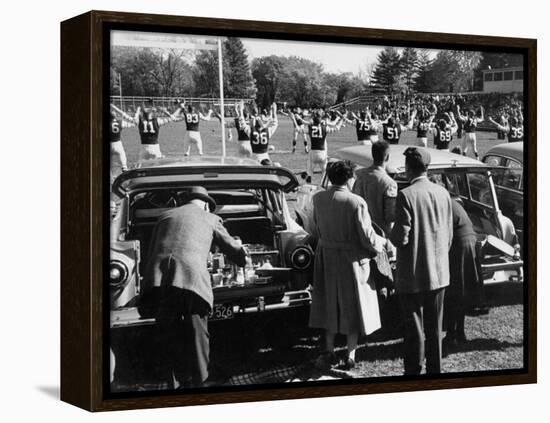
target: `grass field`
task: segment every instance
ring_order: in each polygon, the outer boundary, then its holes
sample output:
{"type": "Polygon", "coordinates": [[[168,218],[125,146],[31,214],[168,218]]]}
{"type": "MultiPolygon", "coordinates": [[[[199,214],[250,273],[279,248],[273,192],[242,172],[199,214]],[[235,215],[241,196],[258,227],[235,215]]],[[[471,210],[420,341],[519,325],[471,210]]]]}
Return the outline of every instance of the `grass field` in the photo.
{"type": "MultiPolygon", "coordinates": [[[[443,362],[443,371],[447,373],[521,368],[523,364],[523,301],[521,293],[521,283],[500,291],[496,286],[488,297],[491,312],[484,316],[468,316],[466,322],[466,334],[469,340],[446,357],[443,362]]],[[[214,325],[211,330],[212,350],[212,366],[221,381],[238,374],[257,373],[283,366],[296,366],[314,359],[319,351],[320,338],[309,332],[300,337],[299,341],[281,348],[273,345],[269,338],[281,338],[284,331],[297,325],[295,319],[265,328],[257,322],[234,322],[220,330],[214,325]]],[[[402,339],[400,333],[388,331],[363,341],[358,352],[358,367],[344,377],[365,377],[394,376],[402,374],[402,339]]],[[[281,118],[277,132],[271,141],[276,151],[270,155],[273,160],[298,173],[305,170],[306,162],[302,140],[298,139],[298,152],[291,154],[292,124],[287,118],[281,118]]],[[[165,155],[183,154],[182,139],[185,133],[184,124],[180,122],[162,126],[159,139],[161,150],[165,155]]],[[[219,121],[200,123],[205,155],[221,155],[221,135],[219,121]]],[[[348,126],[340,131],[328,135],[328,147],[330,152],[356,143],[355,128],[348,126]]],[[[130,165],[137,160],[140,144],[136,127],[124,130],[122,138],[130,165]]],[[[478,133],[478,148],[481,156],[493,145],[500,143],[495,133],[478,133]]],[[[159,384],[150,382],[118,386],[120,390],[152,389],[159,384]]],[[[414,144],[416,133],[412,131],[402,134],[402,144],[414,144]]],[[[233,142],[227,142],[227,155],[235,155],[237,144],[233,142]]],[[[323,375],[308,374],[304,379],[309,380],[328,377],[323,375]]],[[[318,182],[320,177],[318,173],[314,178],[314,182],[318,182]]],[[[429,137],[429,146],[434,144],[429,137]]],[[[289,195],[289,203],[294,199],[289,195]]],[[[454,145],[461,143],[455,140],[454,145]]]]}

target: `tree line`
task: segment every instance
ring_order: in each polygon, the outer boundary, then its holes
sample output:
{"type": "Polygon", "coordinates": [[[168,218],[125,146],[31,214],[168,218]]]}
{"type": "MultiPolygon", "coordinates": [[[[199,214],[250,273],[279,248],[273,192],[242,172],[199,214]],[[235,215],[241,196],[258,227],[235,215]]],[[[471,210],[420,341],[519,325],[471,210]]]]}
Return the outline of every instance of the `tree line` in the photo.
{"type": "MultiPolygon", "coordinates": [[[[223,42],[224,95],[229,98],[251,98],[264,107],[276,101],[304,107],[327,106],[343,102],[357,96],[371,93],[390,94],[404,94],[438,92],[460,92],[480,90],[482,85],[481,74],[482,69],[520,65],[523,59],[518,55],[464,51],[441,50],[434,55],[423,49],[386,47],[379,54],[369,73],[332,73],[325,70],[322,64],[300,57],[292,56],[273,55],[255,58],[251,62],[240,38],[230,37],[223,42]]],[[[173,50],[169,51],[151,48],[113,47],[111,69],[111,94],[116,95],[120,93],[119,76],[122,83],[122,95],[129,96],[219,97],[218,52],[213,50],[190,51],[173,50]]]]}

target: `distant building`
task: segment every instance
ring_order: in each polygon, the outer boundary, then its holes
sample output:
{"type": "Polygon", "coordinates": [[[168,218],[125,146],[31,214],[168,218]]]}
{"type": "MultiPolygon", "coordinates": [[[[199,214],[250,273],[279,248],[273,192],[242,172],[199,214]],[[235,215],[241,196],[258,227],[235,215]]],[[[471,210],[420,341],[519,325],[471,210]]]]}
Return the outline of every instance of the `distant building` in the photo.
{"type": "Polygon", "coordinates": [[[519,92],[523,92],[524,74],[522,65],[517,67],[513,67],[496,69],[491,69],[483,70],[483,91],[488,93],[493,92],[506,93],[519,92]]]}

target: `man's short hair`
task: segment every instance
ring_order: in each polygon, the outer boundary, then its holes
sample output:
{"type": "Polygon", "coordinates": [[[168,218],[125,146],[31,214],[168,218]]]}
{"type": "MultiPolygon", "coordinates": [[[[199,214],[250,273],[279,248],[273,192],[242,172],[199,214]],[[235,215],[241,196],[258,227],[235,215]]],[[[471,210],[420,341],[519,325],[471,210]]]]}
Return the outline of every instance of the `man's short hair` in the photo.
{"type": "Polygon", "coordinates": [[[380,140],[380,141],[373,143],[371,149],[373,160],[374,162],[379,163],[384,162],[385,160],[390,147],[390,144],[384,140],[380,140]]]}
{"type": "Polygon", "coordinates": [[[354,177],[354,166],[350,161],[346,160],[344,161],[338,161],[330,164],[327,169],[327,175],[330,182],[334,185],[343,185],[350,179],[354,177]]]}
{"type": "Polygon", "coordinates": [[[408,168],[416,174],[419,174],[427,171],[427,168],[430,163],[430,155],[428,151],[424,148],[420,147],[409,147],[405,150],[404,155],[406,156],[405,163],[408,168]]]}

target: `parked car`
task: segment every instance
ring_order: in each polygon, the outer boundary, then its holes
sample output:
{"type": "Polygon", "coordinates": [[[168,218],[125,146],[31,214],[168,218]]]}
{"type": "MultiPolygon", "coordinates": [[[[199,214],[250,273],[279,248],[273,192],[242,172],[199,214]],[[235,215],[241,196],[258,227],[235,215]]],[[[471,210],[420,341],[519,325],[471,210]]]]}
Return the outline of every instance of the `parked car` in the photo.
{"type": "Polygon", "coordinates": [[[492,170],[492,176],[496,190],[500,207],[504,215],[511,219],[515,227],[522,246],[523,246],[524,201],[523,194],[524,180],[523,167],[523,142],[516,142],[500,144],[493,147],[484,155],[482,161],[490,166],[498,166],[492,170]]]}
{"type": "Polygon", "coordinates": [[[162,212],[180,204],[179,200],[189,186],[198,185],[205,187],[218,204],[215,213],[221,217],[230,234],[239,237],[249,250],[255,267],[255,274],[244,284],[233,280],[229,261],[222,255],[214,253],[208,265],[213,277],[214,306],[210,320],[224,320],[237,318],[242,315],[309,306],[311,297],[309,289],[313,252],[303,241],[308,234],[291,218],[285,198],[285,193],[295,189],[298,183],[293,173],[285,168],[274,166],[260,166],[257,162],[246,159],[209,157],[187,158],[150,160],[118,176],[112,187],[113,195],[118,198],[116,214],[111,222],[110,298],[111,302],[111,328],[133,327],[154,324],[154,319],[142,318],[137,312],[143,268],[148,259],[147,254],[153,228],[162,212]]]}
{"type": "MultiPolygon", "coordinates": [[[[496,169],[474,159],[440,150],[430,149],[431,163],[428,170],[430,177],[445,186],[449,191],[458,195],[461,199],[478,235],[478,246],[481,258],[479,265],[485,282],[501,282],[521,279],[523,262],[520,258],[520,249],[513,223],[501,212],[492,178],[492,172],[496,169]]],[[[410,184],[405,174],[405,158],[403,154],[408,145],[391,145],[388,172],[397,182],[399,190],[410,184]]],[[[360,168],[372,166],[373,161],[370,146],[351,146],[336,151],[330,160],[349,160],[360,168]]],[[[299,197],[299,206],[296,210],[298,220],[306,230],[310,230],[312,211],[311,197],[316,192],[311,191],[299,197]]],[[[324,174],[320,189],[328,187],[328,178],[324,174]]]]}

